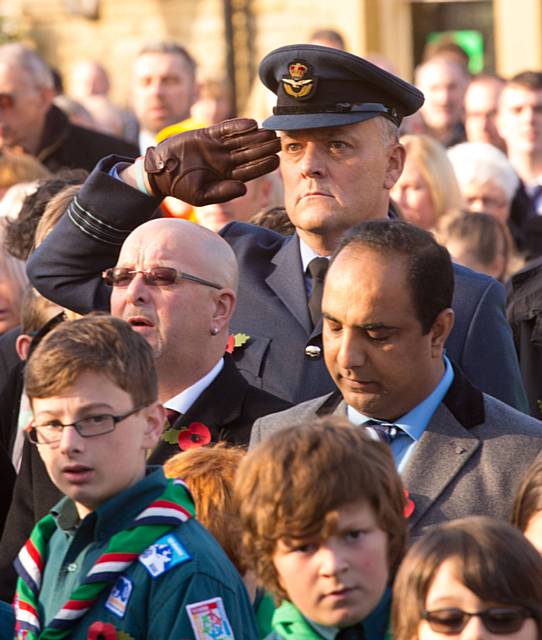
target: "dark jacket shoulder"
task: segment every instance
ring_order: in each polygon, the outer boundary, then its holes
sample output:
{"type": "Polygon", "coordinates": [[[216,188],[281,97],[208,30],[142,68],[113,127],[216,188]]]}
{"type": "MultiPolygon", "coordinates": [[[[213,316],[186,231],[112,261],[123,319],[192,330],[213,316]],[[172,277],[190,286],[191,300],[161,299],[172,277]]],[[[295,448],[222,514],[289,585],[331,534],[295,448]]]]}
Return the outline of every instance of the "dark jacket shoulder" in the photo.
{"type": "Polygon", "coordinates": [[[79,168],[91,171],[100,159],[111,154],[116,154],[134,158],[140,154],[137,145],[109,135],[72,124],[62,110],[53,105],[47,114],[37,157],[47,168],[54,172],[64,168],[79,168]]]}

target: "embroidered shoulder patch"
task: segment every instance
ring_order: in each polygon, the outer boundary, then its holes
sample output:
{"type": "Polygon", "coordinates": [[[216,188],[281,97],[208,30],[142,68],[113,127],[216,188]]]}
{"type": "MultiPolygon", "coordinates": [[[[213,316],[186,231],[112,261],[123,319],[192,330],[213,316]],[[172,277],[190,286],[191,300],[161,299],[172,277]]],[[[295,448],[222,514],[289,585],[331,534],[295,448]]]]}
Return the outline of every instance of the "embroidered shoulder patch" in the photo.
{"type": "Polygon", "coordinates": [[[123,618],[125,614],[126,608],[133,589],[133,582],[124,576],[120,576],[115,583],[105,604],[105,607],[119,618],[123,618]]]}
{"type": "Polygon", "coordinates": [[[167,534],[146,549],[139,557],[139,562],[143,564],[152,577],[155,578],[169,570],[175,566],[188,561],[192,559],[192,557],[180,542],[172,535],[167,534]]]}
{"type": "Polygon", "coordinates": [[[208,600],[187,605],[186,610],[194,632],[196,640],[234,640],[234,635],[224,607],[223,601],[221,597],[217,597],[208,600]]]}

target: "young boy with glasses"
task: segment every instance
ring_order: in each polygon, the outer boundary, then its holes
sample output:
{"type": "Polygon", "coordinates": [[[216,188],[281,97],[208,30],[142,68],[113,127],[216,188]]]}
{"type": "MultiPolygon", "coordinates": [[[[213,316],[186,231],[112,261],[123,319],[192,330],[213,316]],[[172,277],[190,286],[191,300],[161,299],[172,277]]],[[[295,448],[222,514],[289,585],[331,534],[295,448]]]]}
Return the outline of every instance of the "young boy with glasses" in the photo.
{"type": "Polygon", "coordinates": [[[146,468],[146,453],[158,443],[164,424],[164,411],[157,399],[157,382],[151,347],[126,322],[109,316],[94,316],[64,323],[47,335],[28,361],[24,378],[34,417],[27,430],[28,439],[37,446],[51,479],[66,496],[37,524],[16,562],[19,577],[16,598],[17,638],[139,638],[254,639],[257,635],[251,606],[240,577],[213,538],[194,518],[194,502],[181,480],[166,480],[161,469],[146,468]]]}
{"type": "Polygon", "coordinates": [[[263,586],[281,603],[272,619],[273,632],[267,639],[326,640],[350,639],[381,640],[387,635],[391,600],[389,584],[403,554],[406,536],[405,495],[389,449],[385,444],[370,439],[361,428],[355,428],[341,419],[331,417],[285,428],[275,433],[247,455],[240,465],[235,481],[235,497],[240,514],[247,559],[256,571],[263,586]]]}

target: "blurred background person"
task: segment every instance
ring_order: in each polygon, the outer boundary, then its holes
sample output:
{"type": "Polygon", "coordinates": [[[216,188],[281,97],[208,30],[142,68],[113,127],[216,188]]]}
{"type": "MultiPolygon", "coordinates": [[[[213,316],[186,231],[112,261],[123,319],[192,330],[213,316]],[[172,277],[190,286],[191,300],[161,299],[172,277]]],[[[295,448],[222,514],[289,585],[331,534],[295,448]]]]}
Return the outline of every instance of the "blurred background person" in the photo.
{"type": "Polygon", "coordinates": [[[21,305],[23,292],[28,285],[24,261],[19,260],[8,254],[4,247],[5,225],[1,223],[0,231],[0,336],[8,331],[15,328],[20,322],[21,305]]]}
{"type": "Polygon", "coordinates": [[[525,71],[514,76],[506,82],[500,97],[497,124],[499,133],[506,143],[507,153],[509,159],[524,184],[528,194],[532,198],[535,214],[542,215],[542,72],[536,71],[525,71]]]}
{"type": "Polygon", "coordinates": [[[71,123],[79,127],[93,130],[97,130],[96,123],[92,115],[91,114],[82,103],[66,95],[65,94],[54,96],[53,103],[65,113],[71,123]]]}
{"type": "Polygon", "coordinates": [[[484,212],[491,214],[503,222],[507,223],[509,219],[511,202],[519,185],[519,178],[512,165],[508,160],[504,153],[489,143],[480,142],[472,143],[467,142],[455,146],[448,150],[448,157],[453,167],[462,194],[469,211],[484,212]]]}
{"type": "Polygon", "coordinates": [[[343,50],[347,49],[344,37],[339,31],[331,28],[319,28],[311,32],[309,36],[308,43],[343,50]]]}
{"type": "Polygon", "coordinates": [[[516,252],[512,237],[505,223],[490,214],[479,212],[458,211],[449,213],[439,220],[436,231],[439,242],[447,248],[454,261],[476,271],[485,273],[504,283],[514,273],[523,266],[523,262],[516,252]]]}
{"type": "Polygon", "coordinates": [[[9,149],[5,149],[0,152],[0,198],[2,198],[10,187],[20,183],[26,183],[51,177],[51,173],[47,169],[41,162],[31,155],[23,153],[18,153],[9,149]]]}
{"type": "Polygon", "coordinates": [[[425,94],[425,101],[420,110],[420,118],[421,130],[415,132],[429,134],[446,147],[456,144],[465,140],[464,115],[464,96],[470,77],[468,71],[464,65],[449,56],[439,55],[424,62],[415,69],[415,85],[425,94]]]}
{"type": "Polygon", "coordinates": [[[530,467],[518,489],[514,504],[512,518],[512,524],[519,528],[542,555],[542,461],[535,461],[530,467]]]}
{"type": "Polygon", "coordinates": [[[464,205],[453,169],[447,157],[445,148],[430,136],[421,134],[407,134],[400,139],[406,150],[406,162],[400,178],[391,190],[391,197],[399,206],[402,216],[408,221],[427,230],[433,229],[439,218],[449,211],[459,209],[464,205]]]}
{"type": "Polygon", "coordinates": [[[505,83],[504,79],[496,75],[481,73],[471,78],[465,94],[465,101],[464,105],[466,138],[468,142],[485,142],[493,145],[505,152],[506,144],[498,132],[497,121],[499,98],[505,83]]]}
{"type": "Polygon", "coordinates": [[[272,174],[267,174],[246,183],[247,191],[245,195],[223,203],[212,204],[194,208],[196,222],[203,226],[216,232],[220,231],[225,224],[234,221],[249,222],[254,215],[263,210],[283,205],[282,185],[280,175],[276,172],[272,174]]]}
{"type": "Polygon", "coordinates": [[[249,221],[252,224],[273,230],[284,236],[294,235],[295,231],[295,227],[288,216],[286,209],[282,206],[278,207],[273,207],[263,210],[251,217],[249,221]]]}
{"type": "Polygon", "coordinates": [[[224,120],[234,117],[231,106],[231,92],[228,83],[220,79],[208,79],[198,84],[198,97],[191,108],[191,116],[196,120],[205,123],[205,127],[220,123],[224,120]]]}
{"type": "Polygon", "coordinates": [[[10,43],[0,46],[0,94],[4,97],[0,111],[0,148],[16,148],[37,157],[50,171],[55,172],[62,168],[84,168],[90,170],[104,156],[115,153],[133,158],[138,150],[131,144],[116,138],[72,124],[62,110],[53,103],[54,92],[53,77],[49,67],[35,51],[19,43],[10,43]]]}
{"type": "Polygon", "coordinates": [[[105,68],[95,60],[80,60],[74,64],[69,75],[69,92],[72,97],[76,99],[80,99],[95,95],[108,96],[111,88],[109,76],[105,68]]]}
{"type": "Polygon", "coordinates": [[[132,106],[139,125],[138,141],[140,150],[143,154],[148,146],[156,146],[156,134],[166,127],[183,121],[190,117],[190,110],[197,97],[196,70],[195,60],[183,46],[173,42],[156,42],[145,45],[140,51],[134,63],[131,92],[132,106]]]}
{"type": "Polygon", "coordinates": [[[449,522],[431,531],[415,543],[408,552],[400,568],[395,582],[393,596],[393,640],[443,640],[450,637],[492,640],[539,640],[542,636],[542,559],[535,549],[519,531],[507,523],[481,516],[473,516],[449,522]]]}
{"type": "Polygon", "coordinates": [[[531,214],[530,204],[528,200],[516,197],[521,187],[520,180],[513,166],[504,153],[489,143],[478,142],[459,144],[448,150],[448,156],[453,167],[468,211],[489,213],[507,224],[517,249],[532,255],[535,251],[533,238],[529,238],[525,226],[526,222],[531,214]]]}

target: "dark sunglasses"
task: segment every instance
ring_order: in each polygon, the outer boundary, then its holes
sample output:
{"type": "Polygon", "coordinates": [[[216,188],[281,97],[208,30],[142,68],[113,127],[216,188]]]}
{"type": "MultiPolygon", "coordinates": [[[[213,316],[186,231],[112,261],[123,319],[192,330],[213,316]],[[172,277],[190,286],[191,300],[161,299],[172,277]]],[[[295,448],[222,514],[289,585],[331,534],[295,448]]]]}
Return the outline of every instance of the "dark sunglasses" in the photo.
{"type": "Polygon", "coordinates": [[[8,93],[0,93],[0,109],[5,110],[12,109],[15,105],[15,95],[8,93]]]}
{"type": "Polygon", "coordinates": [[[116,267],[108,269],[102,273],[102,277],[108,285],[119,287],[127,287],[137,274],[142,274],[146,284],[156,286],[169,286],[184,280],[188,280],[217,289],[222,289],[223,287],[217,284],[187,273],[178,271],[176,269],[167,267],[156,267],[144,270],[136,270],[120,267],[116,267]]]}
{"type": "Polygon", "coordinates": [[[421,617],[426,620],[433,631],[450,635],[460,634],[473,616],[479,617],[488,632],[500,635],[511,634],[517,632],[522,628],[524,621],[533,616],[529,611],[521,607],[493,607],[477,612],[467,612],[457,608],[445,608],[431,611],[423,610],[421,617]]]}

